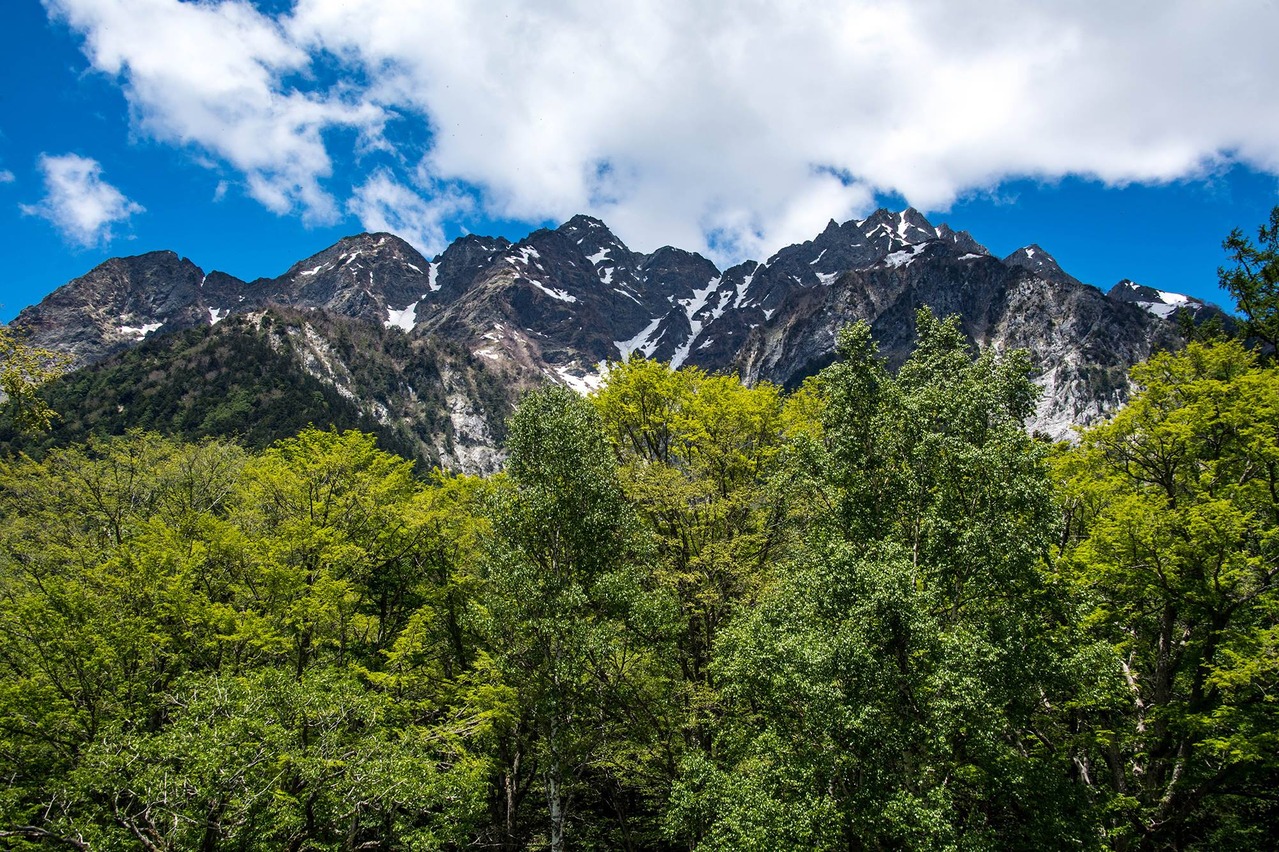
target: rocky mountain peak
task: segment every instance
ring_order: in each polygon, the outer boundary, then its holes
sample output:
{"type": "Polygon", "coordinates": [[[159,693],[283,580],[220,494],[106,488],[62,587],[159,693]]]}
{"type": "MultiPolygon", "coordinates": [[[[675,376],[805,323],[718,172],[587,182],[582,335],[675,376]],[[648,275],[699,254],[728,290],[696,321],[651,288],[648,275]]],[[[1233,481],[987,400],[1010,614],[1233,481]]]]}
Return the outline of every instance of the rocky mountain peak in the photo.
{"type": "Polygon", "coordinates": [[[812,240],[783,248],[767,260],[760,269],[751,271],[745,300],[769,310],[794,287],[807,288],[829,284],[843,271],[870,266],[885,253],[871,242],[860,223],[854,220],[839,224],[832,220],[825,229],[812,240]]]}
{"type": "Polygon", "coordinates": [[[1057,283],[1068,283],[1076,286],[1082,283],[1062,269],[1054,257],[1037,244],[1031,244],[1016,250],[1003,259],[1003,263],[1010,266],[1026,269],[1045,280],[1057,283]]]}
{"type": "Polygon", "coordinates": [[[603,221],[597,218],[583,214],[578,214],[561,224],[556,230],[568,236],[576,242],[581,243],[588,240],[595,242],[604,241],[616,243],[617,239],[603,221]]]}
{"type": "Polygon", "coordinates": [[[837,249],[841,247],[856,246],[865,246],[868,242],[866,234],[854,219],[839,225],[832,219],[824,230],[812,240],[801,245],[811,245],[820,249],[837,249]]]}
{"type": "Polygon", "coordinates": [[[925,238],[936,238],[936,229],[922,213],[915,208],[909,206],[897,215],[900,229],[911,230],[930,235],[925,238]]]}
{"type": "Polygon", "coordinates": [[[367,286],[377,286],[377,272],[425,276],[429,263],[420,253],[404,240],[390,233],[365,233],[343,238],[333,245],[318,253],[296,263],[277,280],[303,282],[302,286],[336,275],[351,285],[364,287],[371,277],[373,283],[367,286]]]}
{"type": "Polygon", "coordinates": [[[623,255],[632,254],[617,236],[600,219],[578,214],[554,230],[565,237],[578,247],[595,264],[604,261],[604,255],[617,255],[616,259],[621,260],[623,255]]]}
{"type": "Polygon", "coordinates": [[[1110,298],[1125,302],[1154,301],[1161,301],[1161,293],[1154,288],[1136,283],[1130,279],[1122,279],[1113,286],[1106,296],[1110,298]]]}
{"type": "Polygon", "coordinates": [[[1121,303],[1133,304],[1154,315],[1163,318],[1175,319],[1179,313],[1188,312],[1197,324],[1213,316],[1219,317],[1228,327],[1233,325],[1233,319],[1217,306],[1189,296],[1160,290],[1124,278],[1114,285],[1107,293],[1108,298],[1121,303]]]}
{"type": "MultiPolygon", "coordinates": [[[[509,248],[503,254],[500,263],[513,268],[520,277],[537,283],[566,293],[564,301],[580,296],[582,292],[600,288],[600,283],[592,258],[587,257],[584,247],[571,232],[563,229],[539,229],[509,248]]],[[[607,229],[591,229],[592,231],[600,230],[608,235],[607,229]]]]}
{"type": "Polygon", "coordinates": [[[70,354],[79,363],[87,363],[131,346],[156,333],[187,327],[207,320],[200,292],[205,276],[202,270],[189,260],[172,251],[165,250],[108,260],[55,291],[38,304],[22,310],[13,323],[25,329],[35,343],[70,354]]]}
{"type": "Polygon", "coordinates": [[[281,277],[287,277],[317,265],[328,263],[344,264],[365,256],[407,257],[416,260],[426,260],[411,245],[396,235],[383,232],[373,232],[346,236],[320,252],[296,263],[281,277]]]}
{"type": "Polygon", "coordinates": [[[877,209],[868,217],[857,222],[858,226],[869,236],[878,230],[883,230],[887,232],[895,232],[900,214],[881,207],[877,209]]]}
{"type": "Polygon", "coordinates": [[[938,238],[937,230],[919,211],[911,206],[900,212],[893,212],[883,208],[878,209],[869,217],[858,224],[872,245],[883,255],[899,250],[906,246],[918,244],[938,238]]]}
{"type": "Polygon", "coordinates": [[[990,256],[989,250],[974,239],[968,231],[955,231],[947,224],[943,223],[936,228],[938,238],[952,244],[962,252],[966,253],[990,256]]]}
{"type": "Polygon", "coordinates": [[[512,245],[509,240],[501,237],[496,238],[469,234],[455,240],[433,261],[433,291],[437,292],[440,299],[455,298],[464,292],[474,278],[494,263],[498,257],[512,245]]]}
{"type": "Polygon", "coordinates": [[[365,233],[346,237],[322,251],[293,265],[285,274],[269,282],[253,282],[262,299],[283,304],[322,309],[336,314],[383,323],[404,324],[407,320],[401,312],[415,309],[416,303],[426,298],[434,283],[430,263],[407,242],[389,233],[365,233]],[[391,311],[401,311],[399,318],[392,316],[391,311]]]}
{"type": "Polygon", "coordinates": [[[555,230],[569,239],[576,246],[602,284],[637,299],[643,289],[642,276],[638,272],[643,256],[631,251],[600,219],[578,214],[555,230]]]}
{"type": "Polygon", "coordinates": [[[712,262],[698,253],[664,245],[642,260],[641,269],[650,285],[660,287],[674,300],[681,298],[710,280],[719,276],[719,270],[712,262]]]}

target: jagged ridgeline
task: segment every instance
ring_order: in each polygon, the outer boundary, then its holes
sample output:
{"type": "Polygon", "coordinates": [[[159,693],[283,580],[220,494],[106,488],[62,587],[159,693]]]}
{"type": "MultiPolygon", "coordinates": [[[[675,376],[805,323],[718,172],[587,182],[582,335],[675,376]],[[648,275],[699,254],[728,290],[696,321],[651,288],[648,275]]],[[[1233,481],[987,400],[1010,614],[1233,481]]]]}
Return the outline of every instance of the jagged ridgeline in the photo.
{"type": "Polygon", "coordinates": [[[634,354],[793,387],[832,360],[838,328],[865,319],[891,365],[903,362],[915,340],[914,312],[922,305],[959,317],[965,337],[980,348],[1027,348],[1044,394],[1029,426],[1060,438],[1074,425],[1095,422],[1128,398],[1127,370],[1159,349],[1178,346],[1176,314],[1214,310],[1208,305],[1151,289],[1117,286],[1109,296],[1067,274],[1047,252],[1034,244],[997,259],[972,237],[907,210],[829,226],[814,239],[723,270],[697,253],[666,246],[646,255],[631,250],[600,221],[583,215],[515,242],[467,235],[430,260],[392,234],[350,236],[275,277],[245,282],[164,251],[110,260],[23,311],[12,324],[36,345],[67,353],[88,369],[51,389],[65,420],[49,441],[138,425],[187,436],[236,435],[258,446],[308,423],[358,426],[383,436],[387,446],[427,463],[481,473],[498,465],[502,425],[520,392],[549,380],[584,391],[596,386],[607,363],[634,354]]]}

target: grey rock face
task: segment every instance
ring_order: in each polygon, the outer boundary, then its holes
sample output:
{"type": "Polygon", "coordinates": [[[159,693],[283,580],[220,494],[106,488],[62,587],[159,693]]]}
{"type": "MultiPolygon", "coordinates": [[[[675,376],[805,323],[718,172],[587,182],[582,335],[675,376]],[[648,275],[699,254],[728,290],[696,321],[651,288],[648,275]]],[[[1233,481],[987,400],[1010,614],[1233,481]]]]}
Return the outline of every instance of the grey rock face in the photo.
{"type": "Polygon", "coordinates": [[[342,316],[389,324],[392,310],[412,308],[430,292],[431,264],[400,238],[387,234],[363,234],[346,238],[318,254],[299,262],[278,278],[260,278],[249,284],[219,271],[206,274],[192,262],[167,251],[109,260],[60,288],[37,305],[23,310],[13,324],[27,332],[33,343],[72,354],[79,363],[91,363],[153,335],[217,322],[223,318],[272,305],[322,310],[342,316]]]}
{"type": "Polygon", "coordinates": [[[952,244],[962,252],[974,254],[989,255],[990,253],[984,246],[979,243],[966,231],[953,231],[946,223],[937,227],[938,238],[946,241],[952,244]]]}
{"type": "Polygon", "coordinates": [[[432,302],[446,302],[458,298],[479,274],[490,267],[501,253],[510,247],[510,242],[503,238],[492,238],[468,235],[454,241],[434,262],[435,274],[432,302]]]}
{"type": "Polygon", "coordinates": [[[1041,249],[1042,265],[1011,263],[969,251],[954,242],[939,238],[898,250],[871,267],[844,274],[826,290],[793,294],[772,319],[753,332],[736,362],[746,380],[764,379],[792,386],[830,362],[837,329],[856,320],[868,321],[882,353],[893,367],[904,361],[913,347],[915,310],[926,305],[939,315],[957,314],[967,336],[980,348],[1028,349],[1045,393],[1030,427],[1056,438],[1070,437],[1072,425],[1095,422],[1128,399],[1127,370],[1159,348],[1175,347],[1180,341],[1173,326],[1154,317],[1112,302],[1099,291],[1063,274],[1041,249]]]}

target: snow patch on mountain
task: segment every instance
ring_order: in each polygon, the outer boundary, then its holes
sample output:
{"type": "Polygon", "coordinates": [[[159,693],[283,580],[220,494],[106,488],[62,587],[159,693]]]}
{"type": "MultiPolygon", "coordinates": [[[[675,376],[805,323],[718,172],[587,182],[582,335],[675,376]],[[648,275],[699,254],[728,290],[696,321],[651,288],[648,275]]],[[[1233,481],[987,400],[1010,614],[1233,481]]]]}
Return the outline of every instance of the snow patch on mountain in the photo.
{"type": "Polygon", "coordinates": [[[661,323],[663,317],[656,317],[648,325],[632,338],[621,341],[614,341],[614,345],[618,348],[620,355],[620,360],[627,361],[632,353],[638,351],[645,357],[650,357],[661,338],[661,334],[651,340],[650,338],[661,323]]]}
{"type": "Polygon", "coordinates": [[[1178,293],[1160,290],[1125,279],[1114,286],[1108,294],[1110,298],[1133,304],[1156,316],[1167,319],[1180,309],[1196,310],[1206,307],[1205,303],[1197,299],[1178,293]]]}
{"type": "Polygon", "coordinates": [[[569,303],[574,303],[578,301],[576,297],[563,290],[549,287],[538,281],[530,279],[530,283],[546,294],[555,299],[569,303]]]}
{"type": "MultiPolygon", "coordinates": [[[[696,318],[699,313],[705,307],[710,296],[716,290],[721,278],[717,275],[707,283],[705,288],[695,291],[689,300],[678,300],[680,304],[684,306],[690,326],[690,335],[676,350],[671,359],[671,368],[677,368],[684,363],[692,347],[707,320],[696,318]]],[[[719,313],[712,312],[711,322],[724,312],[727,305],[719,306],[719,313]]]]}
{"type": "Polygon", "coordinates": [[[136,327],[124,325],[119,326],[119,330],[120,334],[140,340],[162,327],[163,323],[151,323],[136,327]]]}
{"type": "Polygon", "coordinates": [[[765,267],[757,265],[750,274],[745,277],[737,292],[732,305],[732,309],[736,310],[742,308],[749,293],[749,289],[756,276],[765,267]]]}
{"type": "Polygon", "coordinates": [[[1187,305],[1189,301],[1186,297],[1178,294],[1159,291],[1160,301],[1140,301],[1136,304],[1151,313],[1162,318],[1167,318],[1180,307],[1187,305]]]}
{"type": "Polygon", "coordinates": [[[560,366],[552,369],[551,374],[561,382],[579,394],[584,396],[598,389],[602,384],[607,374],[607,363],[599,362],[596,366],[596,372],[591,372],[568,366],[560,366]]]}
{"type": "MultiPolygon", "coordinates": [[[[397,327],[406,332],[410,332],[414,329],[417,308],[421,300],[410,304],[402,310],[396,310],[387,305],[388,317],[384,324],[387,328],[397,327]]],[[[420,298],[425,299],[425,294],[420,298]]]]}
{"type": "Polygon", "coordinates": [[[538,268],[542,268],[540,261],[541,256],[536,248],[532,246],[524,245],[509,260],[514,265],[522,263],[526,266],[535,264],[538,268]]]}
{"type": "Polygon", "coordinates": [[[883,262],[890,267],[897,268],[910,264],[926,247],[927,243],[921,243],[909,247],[889,254],[885,257],[883,262]]]}

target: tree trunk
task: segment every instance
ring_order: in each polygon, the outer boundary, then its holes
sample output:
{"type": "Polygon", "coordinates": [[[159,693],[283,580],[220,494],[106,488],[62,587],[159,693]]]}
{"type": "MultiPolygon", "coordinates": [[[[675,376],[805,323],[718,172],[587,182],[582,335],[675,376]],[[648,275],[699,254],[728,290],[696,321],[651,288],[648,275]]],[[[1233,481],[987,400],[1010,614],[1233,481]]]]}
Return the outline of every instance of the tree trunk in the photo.
{"type": "Polygon", "coordinates": [[[546,776],[547,794],[550,822],[550,846],[551,852],[564,852],[564,829],[565,811],[563,797],[561,768],[558,755],[553,754],[546,776]]]}
{"type": "Polygon", "coordinates": [[[550,823],[550,852],[564,852],[564,826],[566,805],[564,799],[562,765],[559,750],[559,719],[552,716],[548,740],[549,746],[549,760],[546,772],[546,790],[550,823]]]}

